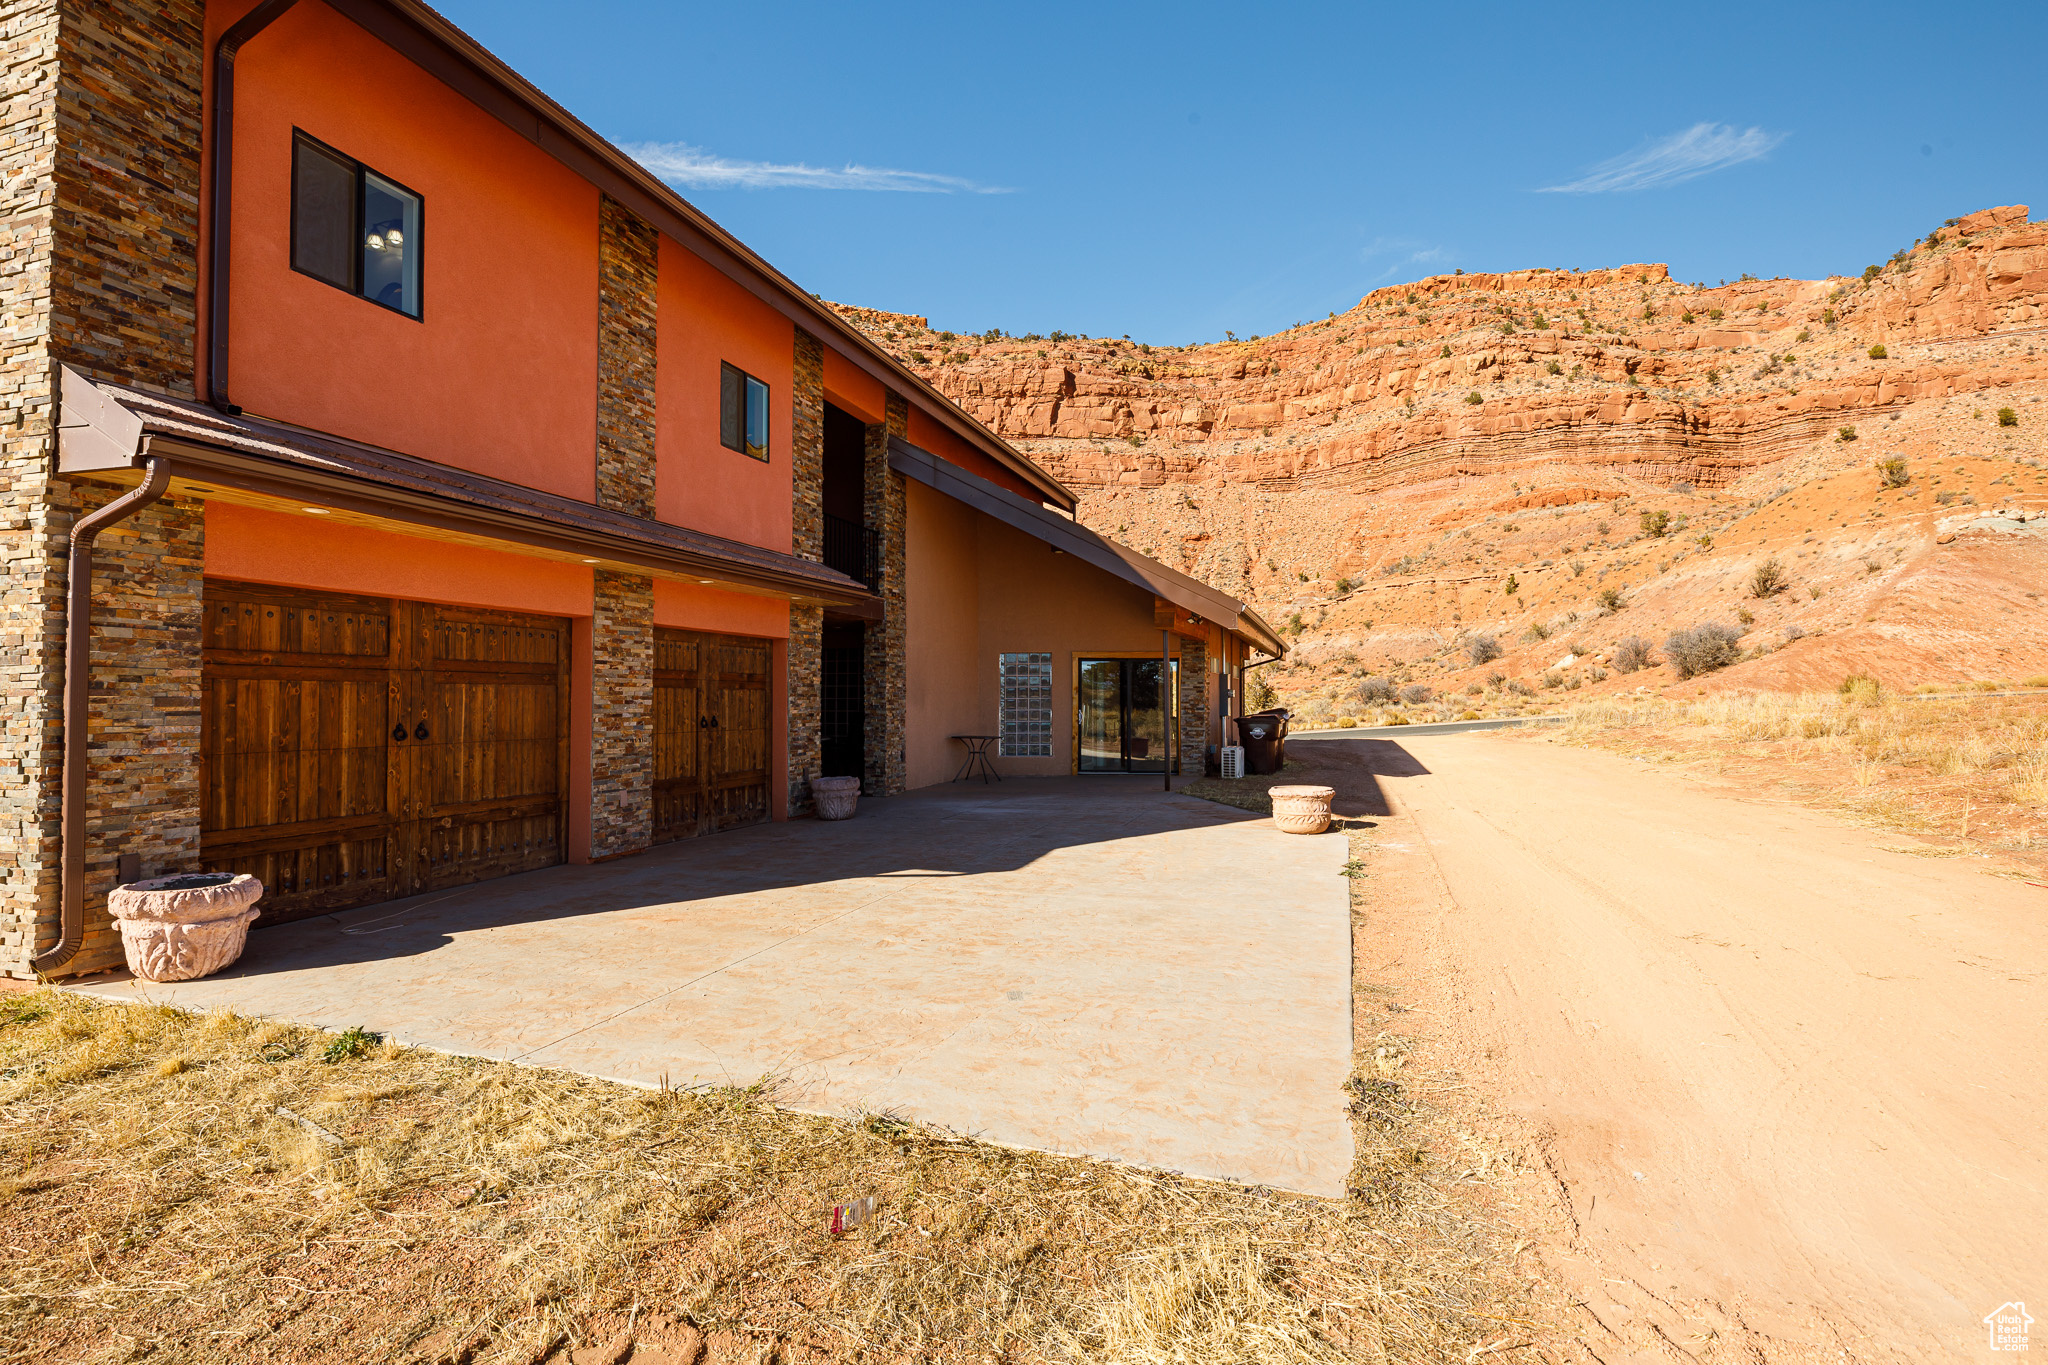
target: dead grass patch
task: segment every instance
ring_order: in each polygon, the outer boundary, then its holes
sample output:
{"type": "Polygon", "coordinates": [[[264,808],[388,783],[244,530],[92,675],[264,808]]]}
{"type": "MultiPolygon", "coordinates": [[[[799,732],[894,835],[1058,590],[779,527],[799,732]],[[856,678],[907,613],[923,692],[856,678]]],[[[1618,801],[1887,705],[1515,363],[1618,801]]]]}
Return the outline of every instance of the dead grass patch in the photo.
{"type": "Polygon", "coordinates": [[[1570,708],[1563,734],[1570,741],[1669,759],[1720,764],[1719,771],[1734,778],[1777,783],[1810,804],[1832,808],[1886,829],[1955,841],[1944,853],[1912,849],[1922,857],[1976,849],[2048,864],[2048,699],[2030,695],[1929,697],[1886,694],[1865,680],[1853,680],[1847,693],[1727,694],[1682,703],[1649,698],[1596,700],[1570,708]]]}
{"type": "Polygon", "coordinates": [[[1502,1269],[1504,1234],[1462,1213],[1436,1181],[1424,1126],[1395,1081],[1353,1095],[1362,1139],[1355,1197],[1335,1202],[987,1145],[884,1115],[838,1120],[778,1110],[769,1087],[662,1092],[228,1016],[119,1005],[49,990],[0,997],[0,1241],[9,1251],[0,1315],[8,1361],[553,1362],[638,1316],[702,1330],[716,1360],[1462,1361],[1519,1302],[1502,1269]],[[875,1220],[840,1239],[828,1234],[832,1204],[877,1195],[875,1220]]]}

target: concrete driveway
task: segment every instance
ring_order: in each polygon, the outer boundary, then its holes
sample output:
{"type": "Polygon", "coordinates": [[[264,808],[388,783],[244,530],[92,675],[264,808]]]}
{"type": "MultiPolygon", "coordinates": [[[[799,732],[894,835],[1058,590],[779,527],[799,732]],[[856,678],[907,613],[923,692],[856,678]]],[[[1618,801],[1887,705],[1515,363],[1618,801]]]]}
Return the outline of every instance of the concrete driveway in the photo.
{"type": "Polygon", "coordinates": [[[816,1112],[890,1111],[999,1143],[1108,1158],[1324,1195],[1341,1195],[1353,1154],[1340,1090],[1350,1064],[1350,944],[1343,836],[1284,836],[1266,819],[1158,790],[1157,779],[1098,777],[951,785],[864,804],[851,822],[796,821],[701,838],[612,864],[559,868],[254,932],[238,966],[211,980],[167,985],[106,978],[77,988],[98,996],[285,1019],[335,1030],[356,1024],[410,1045],[558,1068],[649,1086],[776,1081],[781,1102],[816,1112]]]}

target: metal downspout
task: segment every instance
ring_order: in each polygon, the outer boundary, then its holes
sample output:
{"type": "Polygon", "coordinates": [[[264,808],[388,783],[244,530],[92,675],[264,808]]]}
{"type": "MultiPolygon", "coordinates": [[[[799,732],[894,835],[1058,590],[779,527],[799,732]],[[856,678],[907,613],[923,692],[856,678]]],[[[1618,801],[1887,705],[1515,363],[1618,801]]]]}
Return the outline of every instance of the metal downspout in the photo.
{"type": "Polygon", "coordinates": [[[82,946],[87,818],[93,544],[99,532],[160,500],[170,484],[171,466],[168,458],[149,456],[142,485],[74,522],[69,537],[63,701],[60,850],[60,932],[57,944],[30,960],[33,970],[46,975],[66,965],[82,946]]]}
{"type": "Polygon", "coordinates": [[[227,415],[237,415],[241,410],[229,400],[229,292],[232,234],[232,168],[235,59],[240,47],[292,7],[296,0],[264,0],[225,31],[215,46],[212,92],[212,134],[210,152],[209,274],[207,296],[208,402],[227,415]]]}

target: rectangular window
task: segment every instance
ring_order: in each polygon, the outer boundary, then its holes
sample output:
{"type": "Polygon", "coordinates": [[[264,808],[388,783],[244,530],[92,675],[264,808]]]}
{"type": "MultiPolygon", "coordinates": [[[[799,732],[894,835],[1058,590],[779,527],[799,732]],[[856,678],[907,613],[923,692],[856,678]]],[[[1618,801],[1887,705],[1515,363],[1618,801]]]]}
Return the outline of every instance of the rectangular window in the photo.
{"type": "Polygon", "coordinates": [[[770,390],[766,383],[728,364],[721,364],[720,441],[728,448],[763,461],[768,460],[770,435],[769,412],[770,390]]]}
{"type": "Polygon", "coordinates": [[[422,314],[421,281],[423,201],[420,196],[299,131],[294,134],[291,261],[295,270],[417,320],[422,314]]]}
{"type": "Polygon", "coordinates": [[[1052,757],[1053,691],[1051,653],[1004,653],[999,655],[999,755],[1007,757],[1052,757]]]}

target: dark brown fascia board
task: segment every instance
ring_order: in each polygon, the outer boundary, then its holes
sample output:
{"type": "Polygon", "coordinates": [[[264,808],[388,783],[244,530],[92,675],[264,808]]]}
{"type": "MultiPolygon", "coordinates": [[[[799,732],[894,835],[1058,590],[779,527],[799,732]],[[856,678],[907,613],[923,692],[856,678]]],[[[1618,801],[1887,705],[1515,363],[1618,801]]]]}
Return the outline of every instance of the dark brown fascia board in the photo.
{"type": "Polygon", "coordinates": [[[1044,493],[1051,502],[1071,512],[1077,499],[1069,490],[860,333],[640,165],[581,122],[439,13],[415,0],[326,0],[327,4],[692,251],[793,322],[836,337],[853,362],[885,386],[914,394],[928,411],[957,434],[1044,493]]]}
{"type": "Polygon", "coordinates": [[[862,613],[877,605],[872,595],[848,578],[846,587],[672,547],[657,546],[602,530],[551,525],[517,513],[464,504],[425,493],[382,486],[354,476],[311,469],[224,450],[177,437],[154,434],[145,437],[141,456],[169,457],[177,477],[188,482],[210,482],[251,493],[306,502],[363,515],[583,558],[592,557],[656,571],[712,580],[715,585],[789,598],[803,605],[828,606],[862,613]]]}
{"type": "Polygon", "coordinates": [[[1239,635],[1259,649],[1277,656],[1286,652],[1286,646],[1262,619],[1234,598],[1137,552],[1115,544],[1077,521],[1066,518],[895,436],[888,443],[891,468],[1079,559],[1239,635]]]}

